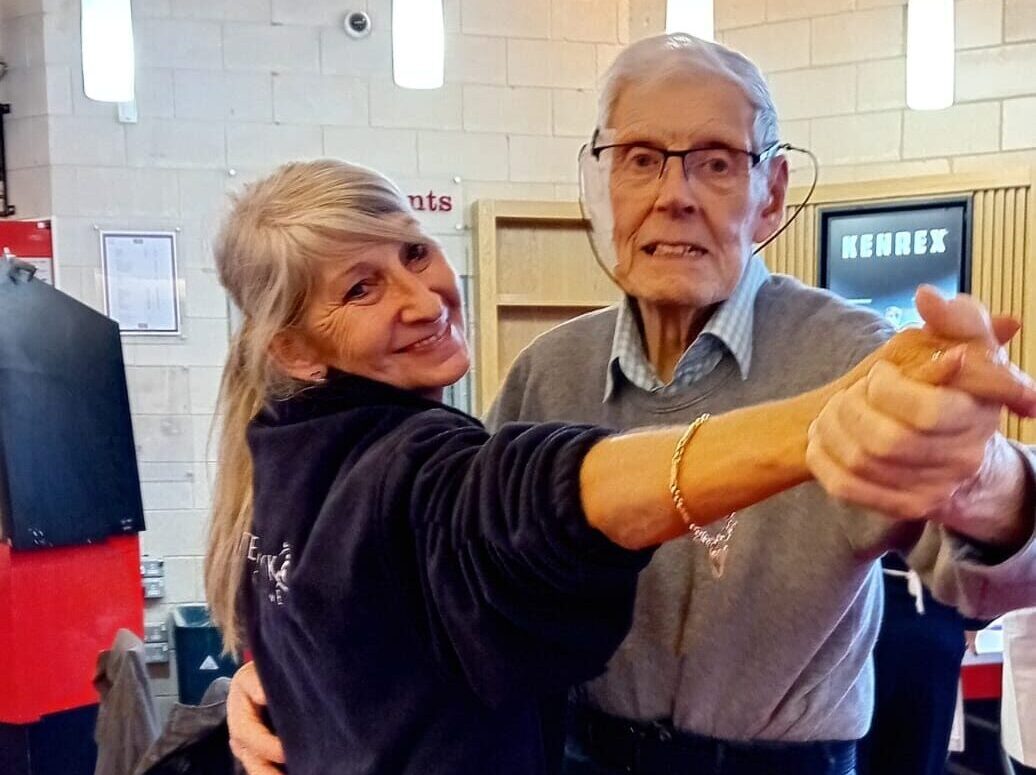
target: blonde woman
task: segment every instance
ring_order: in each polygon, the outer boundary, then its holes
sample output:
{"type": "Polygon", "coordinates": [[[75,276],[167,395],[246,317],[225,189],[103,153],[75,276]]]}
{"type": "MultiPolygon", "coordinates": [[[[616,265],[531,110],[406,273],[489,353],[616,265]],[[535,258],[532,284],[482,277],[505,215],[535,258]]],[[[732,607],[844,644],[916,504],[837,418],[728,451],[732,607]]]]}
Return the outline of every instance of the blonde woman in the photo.
{"type": "MultiPolygon", "coordinates": [[[[865,373],[873,359],[837,382],[798,397],[697,421],[693,426],[616,435],[602,428],[557,424],[511,424],[490,436],[475,419],[440,404],[443,390],[470,367],[456,277],[436,243],[421,230],[399,190],[373,171],[336,161],[288,164],[245,191],[228,217],[215,253],[221,280],[245,318],[229,356],[220,398],[224,423],[206,582],[209,600],[230,650],[252,649],[292,775],[340,773],[482,773],[535,775],[545,768],[536,698],[597,674],[628,629],[638,572],[655,546],[809,478],[805,458],[808,428],[830,397],[865,373]]],[[[963,376],[959,352],[933,361],[941,342],[919,331],[897,338],[877,354],[932,380],[963,376]]],[[[985,362],[983,388],[997,395],[1018,389],[1007,370],[985,362]]]]}

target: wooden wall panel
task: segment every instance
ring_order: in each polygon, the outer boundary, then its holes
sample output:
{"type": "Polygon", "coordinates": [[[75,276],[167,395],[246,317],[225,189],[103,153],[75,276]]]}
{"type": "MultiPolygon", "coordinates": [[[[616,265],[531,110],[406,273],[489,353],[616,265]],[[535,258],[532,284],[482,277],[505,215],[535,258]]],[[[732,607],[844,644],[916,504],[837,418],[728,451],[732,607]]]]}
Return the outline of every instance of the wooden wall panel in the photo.
{"type": "MultiPolygon", "coordinates": [[[[1011,358],[1030,374],[1036,369],[1036,331],[1031,330],[1036,321],[1032,319],[1033,293],[1033,254],[1030,207],[1031,189],[1019,186],[978,190],[974,195],[973,261],[971,290],[974,295],[988,305],[992,313],[1010,315],[1023,321],[1023,330],[1008,347],[1011,358]]],[[[1005,420],[1004,429],[1008,436],[1036,444],[1033,423],[1010,417],[1005,420]]]]}

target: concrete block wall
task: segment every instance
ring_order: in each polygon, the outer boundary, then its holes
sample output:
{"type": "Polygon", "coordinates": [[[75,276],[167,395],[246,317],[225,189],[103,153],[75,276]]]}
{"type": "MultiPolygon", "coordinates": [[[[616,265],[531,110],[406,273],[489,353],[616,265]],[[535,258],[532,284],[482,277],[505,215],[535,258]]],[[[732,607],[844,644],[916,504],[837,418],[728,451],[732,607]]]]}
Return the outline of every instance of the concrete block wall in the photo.
{"type": "MultiPolygon", "coordinates": [[[[595,125],[597,80],[629,39],[660,31],[664,20],[662,0],[444,0],[448,41],[445,88],[432,92],[401,91],[391,83],[390,0],[134,0],[138,59],[137,124],[118,124],[114,106],[89,102],[82,93],[78,4],[75,0],[0,0],[0,55],[11,68],[0,84],[0,99],[14,105],[6,123],[13,198],[22,216],[54,216],[60,287],[96,308],[103,308],[97,229],[177,229],[180,274],[184,288],[183,338],[124,342],[148,529],[142,539],[145,552],[166,559],[168,597],[148,608],[149,619],[163,618],[169,604],[202,601],[201,558],[210,498],[213,410],[229,333],[227,304],[214,273],[210,246],[228,193],[287,159],[335,156],[369,163],[409,186],[441,185],[459,177],[464,205],[481,198],[573,199],[577,196],[575,155],[595,125]],[[340,28],[345,11],[367,9],[375,22],[370,38],[353,41],[340,28]]],[[[772,83],[786,139],[814,148],[822,162],[822,183],[971,170],[1036,161],[1036,7],[1031,0],[958,0],[957,106],[941,113],[914,113],[905,108],[905,0],[716,0],[718,37],[757,60],[772,83]]],[[[458,269],[467,273],[470,237],[463,229],[442,237],[458,269]]],[[[801,160],[793,159],[795,183],[809,180],[801,160]]],[[[175,684],[166,679],[156,684],[167,705],[175,684]]]]}
{"type": "MultiPolygon", "coordinates": [[[[910,112],[905,101],[906,0],[718,0],[715,12],[719,39],[753,58],[766,73],[774,93],[786,137],[814,149],[821,162],[820,182],[837,183],[879,178],[969,171],[1036,163],[1036,84],[1031,75],[1036,65],[1036,4],[1029,0],[956,0],[956,105],[947,111],[910,112]]],[[[793,183],[805,184],[810,178],[807,163],[793,160],[793,183]]]]}

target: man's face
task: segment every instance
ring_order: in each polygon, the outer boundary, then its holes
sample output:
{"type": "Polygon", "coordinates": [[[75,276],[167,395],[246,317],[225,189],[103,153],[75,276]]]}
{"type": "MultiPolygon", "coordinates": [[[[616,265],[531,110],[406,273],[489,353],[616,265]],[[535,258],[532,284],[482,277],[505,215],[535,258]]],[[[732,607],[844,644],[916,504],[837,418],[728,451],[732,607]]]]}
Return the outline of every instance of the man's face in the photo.
{"type": "MultiPolygon", "coordinates": [[[[616,156],[611,157],[610,189],[614,220],[613,236],[617,259],[616,278],[625,292],[650,305],[704,308],[725,300],[735,290],[753,243],[762,241],[779,225],[787,182],[787,166],[782,158],[749,169],[736,183],[713,186],[708,175],[715,161],[706,158],[699,174],[686,174],[678,158],[667,159],[660,178],[635,178],[628,171],[645,162],[627,158],[622,164],[616,156]]],[[[668,151],[717,146],[758,152],[764,149],[754,147],[755,110],[740,87],[727,78],[713,74],[683,75],[625,87],[614,106],[606,141],[609,145],[642,142],[668,151]]]]}

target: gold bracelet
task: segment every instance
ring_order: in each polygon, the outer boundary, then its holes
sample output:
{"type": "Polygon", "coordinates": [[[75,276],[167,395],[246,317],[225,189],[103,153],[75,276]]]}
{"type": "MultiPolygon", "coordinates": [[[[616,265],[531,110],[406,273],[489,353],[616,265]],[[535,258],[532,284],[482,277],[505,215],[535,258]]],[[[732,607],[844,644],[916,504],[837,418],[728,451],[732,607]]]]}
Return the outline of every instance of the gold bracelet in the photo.
{"type": "Polygon", "coordinates": [[[736,512],[727,516],[723,527],[718,534],[710,534],[694,522],[687,508],[678,483],[679,470],[686,446],[699,428],[712,416],[708,413],[704,413],[689,425],[679,440],[675,449],[671,465],[669,488],[675,508],[687,526],[690,533],[696,541],[703,545],[708,551],[713,577],[718,579],[723,575],[729,543],[737,523],[736,512]]]}

